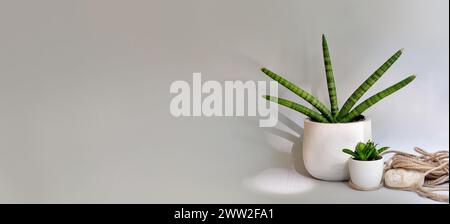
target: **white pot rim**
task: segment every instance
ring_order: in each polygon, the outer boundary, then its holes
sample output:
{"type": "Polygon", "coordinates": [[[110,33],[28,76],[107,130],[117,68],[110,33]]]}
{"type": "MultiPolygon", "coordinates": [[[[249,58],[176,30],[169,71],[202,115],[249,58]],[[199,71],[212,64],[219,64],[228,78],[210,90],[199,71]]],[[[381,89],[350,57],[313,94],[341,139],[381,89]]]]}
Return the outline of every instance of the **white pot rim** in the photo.
{"type": "Polygon", "coordinates": [[[371,161],[365,160],[358,160],[352,157],[349,159],[353,161],[353,162],[360,163],[376,163],[382,161],[383,161],[383,157],[379,158],[381,159],[373,160],[369,160],[371,161]]]}
{"type": "Polygon", "coordinates": [[[304,122],[307,123],[315,124],[320,125],[327,125],[331,126],[344,125],[349,125],[363,123],[371,122],[371,119],[369,117],[365,117],[364,115],[364,119],[357,121],[341,123],[328,123],[318,122],[314,121],[307,117],[308,118],[305,118],[304,122]]]}

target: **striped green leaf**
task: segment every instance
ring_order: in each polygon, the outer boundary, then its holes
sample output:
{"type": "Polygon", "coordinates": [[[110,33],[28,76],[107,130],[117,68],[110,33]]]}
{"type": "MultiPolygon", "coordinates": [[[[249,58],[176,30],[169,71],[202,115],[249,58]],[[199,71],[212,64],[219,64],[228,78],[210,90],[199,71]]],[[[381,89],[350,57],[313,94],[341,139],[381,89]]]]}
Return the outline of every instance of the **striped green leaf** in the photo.
{"type": "Polygon", "coordinates": [[[375,147],[367,149],[367,152],[366,159],[370,159],[372,155],[375,155],[375,157],[378,157],[374,154],[378,153],[377,152],[375,147]]]}
{"type": "Polygon", "coordinates": [[[345,149],[341,150],[345,153],[346,153],[350,155],[355,158],[358,158],[358,155],[354,153],[354,152],[349,149],[345,149]]]}
{"type": "Polygon", "coordinates": [[[338,103],[336,89],[335,79],[334,78],[331,60],[327,42],[325,35],[322,35],[322,41],[323,55],[326,74],[326,77],[327,83],[332,115],[334,117],[339,113],[338,103]]]}
{"type": "Polygon", "coordinates": [[[378,79],[382,77],[382,76],[395,62],[401,55],[403,51],[403,49],[402,49],[398,51],[393,55],[380,67],[370,76],[357,88],[344,104],[340,111],[338,116],[338,120],[341,118],[345,117],[347,114],[357,102],[367,91],[378,79]]]}
{"type": "Polygon", "coordinates": [[[334,118],[333,118],[329,109],[322,103],[309,93],[294,84],[280,76],[271,71],[266,68],[262,68],[261,71],[271,78],[291,91],[309,103],[322,113],[322,115],[327,118],[325,119],[329,122],[334,122],[334,118]]]}
{"type": "Polygon", "coordinates": [[[267,100],[277,103],[281,105],[289,108],[299,112],[307,116],[315,121],[326,123],[330,123],[329,122],[325,117],[318,113],[304,106],[285,99],[271,96],[262,96],[267,100]]]}
{"type": "Polygon", "coordinates": [[[378,150],[378,154],[380,154],[380,155],[389,149],[391,147],[383,147],[378,150]]]}
{"type": "Polygon", "coordinates": [[[372,96],[360,104],[356,107],[343,118],[338,122],[350,122],[355,118],[360,115],[369,108],[384,98],[392,94],[401,89],[407,85],[415,79],[416,77],[415,75],[411,75],[405,79],[386,89],[372,96]]]}

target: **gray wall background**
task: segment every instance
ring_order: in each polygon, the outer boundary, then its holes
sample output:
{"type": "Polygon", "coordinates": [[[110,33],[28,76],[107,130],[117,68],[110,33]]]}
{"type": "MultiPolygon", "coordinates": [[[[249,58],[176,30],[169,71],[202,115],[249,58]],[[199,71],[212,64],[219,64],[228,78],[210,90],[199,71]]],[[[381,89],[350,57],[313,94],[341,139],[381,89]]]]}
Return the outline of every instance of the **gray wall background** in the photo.
{"type": "MultiPolygon", "coordinates": [[[[327,102],[326,85],[321,53],[320,34],[327,34],[332,56],[341,104],[364,79],[398,49],[405,48],[405,54],[370,91],[368,96],[413,73],[419,76],[410,86],[379,104],[365,114],[373,119],[374,137],[377,142],[404,150],[419,146],[429,150],[449,149],[449,47],[448,0],[411,0],[273,1],[269,0],[227,1],[195,0],[187,1],[159,0],[139,1],[99,0],[87,1],[43,0],[39,1],[0,0],[0,202],[292,202],[324,202],[339,198],[318,190],[295,199],[253,194],[245,186],[245,179],[266,168],[288,166],[291,159],[290,150],[298,146],[273,135],[297,137],[304,116],[282,108],[283,119],[292,121],[290,130],[280,123],[279,129],[262,130],[254,118],[172,118],[169,112],[170,95],[169,86],[175,80],[191,81],[193,72],[202,72],[204,80],[268,80],[258,69],[264,65],[284,75],[327,102]]],[[[280,86],[280,96],[296,99],[280,86]]]]}

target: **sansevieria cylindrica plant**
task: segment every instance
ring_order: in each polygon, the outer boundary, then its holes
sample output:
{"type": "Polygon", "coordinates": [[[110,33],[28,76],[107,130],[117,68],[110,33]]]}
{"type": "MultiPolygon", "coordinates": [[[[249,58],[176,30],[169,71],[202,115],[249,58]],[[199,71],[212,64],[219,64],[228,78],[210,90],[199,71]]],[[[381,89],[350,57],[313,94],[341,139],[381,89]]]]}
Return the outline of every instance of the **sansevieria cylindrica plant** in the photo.
{"type": "Polygon", "coordinates": [[[297,111],[311,118],[313,121],[325,123],[342,123],[351,122],[359,119],[366,110],[384,98],[394,93],[407,85],[414,80],[416,76],[412,75],[368,98],[358,105],[354,106],[358,101],[393,64],[401,56],[403,49],[399,50],[393,55],[371,75],[356,89],[339,110],[335,83],[330,55],[326,38],[322,34],[322,46],[326,77],[331,108],[330,109],[308,92],[266,68],[261,68],[262,72],[300,97],[312,105],[317,111],[311,109],[300,104],[285,99],[272,96],[263,96],[268,100],[297,111]]]}

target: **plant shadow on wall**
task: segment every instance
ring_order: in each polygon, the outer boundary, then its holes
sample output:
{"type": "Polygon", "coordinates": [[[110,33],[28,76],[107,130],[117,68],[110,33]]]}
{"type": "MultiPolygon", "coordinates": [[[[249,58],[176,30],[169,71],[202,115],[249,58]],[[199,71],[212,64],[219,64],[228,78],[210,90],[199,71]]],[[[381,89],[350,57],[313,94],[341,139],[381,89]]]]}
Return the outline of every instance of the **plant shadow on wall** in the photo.
{"type": "Polygon", "coordinates": [[[283,113],[279,112],[278,118],[279,124],[283,124],[285,128],[279,127],[280,126],[258,129],[262,134],[266,134],[267,143],[269,144],[276,154],[275,158],[277,158],[275,167],[268,168],[258,173],[254,176],[247,178],[243,181],[244,186],[250,190],[260,193],[284,195],[299,194],[305,193],[311,191],[319,181],[313,178],[307,171],[303,162],[302,145],[303,127],[302,127],[283,113]]]}

